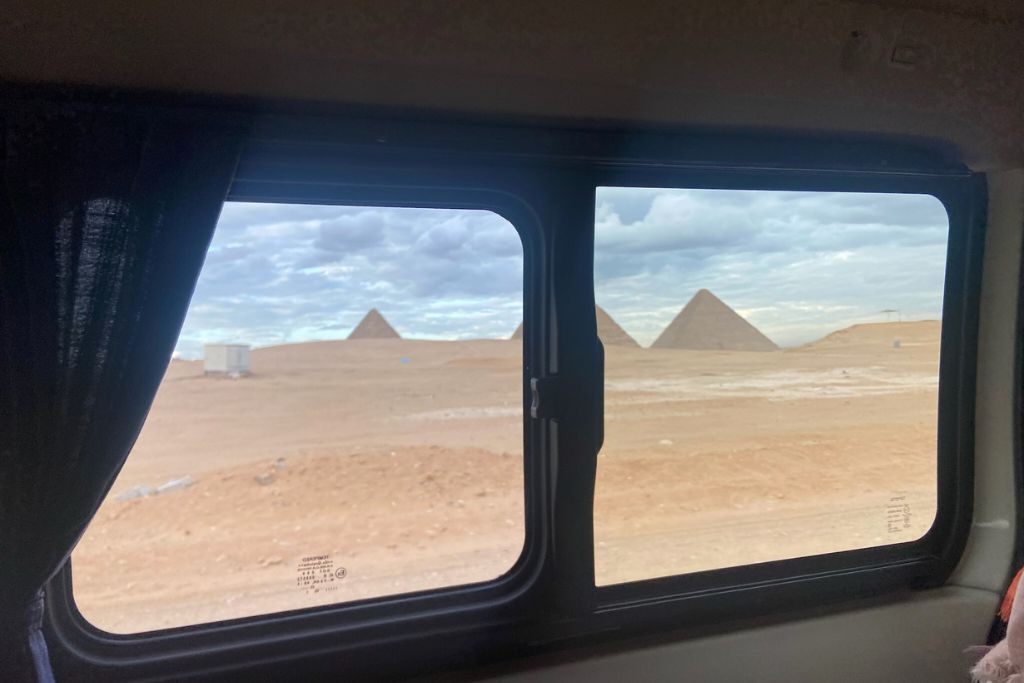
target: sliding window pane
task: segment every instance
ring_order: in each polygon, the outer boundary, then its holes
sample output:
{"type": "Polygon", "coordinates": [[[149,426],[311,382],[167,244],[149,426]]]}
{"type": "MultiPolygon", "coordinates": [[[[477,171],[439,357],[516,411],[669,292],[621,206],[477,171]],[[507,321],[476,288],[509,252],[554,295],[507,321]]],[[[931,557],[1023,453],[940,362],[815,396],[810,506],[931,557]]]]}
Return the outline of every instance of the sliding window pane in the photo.
{"type": "Polygon", "coordinates": [[[124,634],[488,581],[510,570],[524,545],[522,343],[509,337],[522,319],[523,251],[513,225],[489,211],[228,203],[217,228],[178,345],[142,433],[125,466],[73,556],[74,597],[85,618],[102,629],[124,634]]]}
{"type": "Polygon", "coordinates": [[[595,267],[599,327],[606,353],[605,442],[599,457],[595,501],[596,581],[602,585],[914,541],[926,533],[935,519],[938,362],[948,220],[940,201],[925,195],[664,189],[606,187],[598,189],[595,267]]]}

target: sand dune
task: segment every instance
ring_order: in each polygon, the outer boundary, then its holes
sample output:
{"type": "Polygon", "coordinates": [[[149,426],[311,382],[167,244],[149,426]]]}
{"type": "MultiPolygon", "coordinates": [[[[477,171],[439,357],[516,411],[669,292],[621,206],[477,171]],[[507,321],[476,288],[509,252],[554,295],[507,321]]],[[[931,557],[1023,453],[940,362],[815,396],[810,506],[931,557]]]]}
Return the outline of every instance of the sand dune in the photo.
{"type": "Polygon", "coordinates": [[[910,346],[921,345],[934,347],[933,351],[937,360],[937,348],[940,340],[941,324],[937,319],[911,322],[859,324],[833,332],[821,339],[804,346],[803,349],[836,349],[841,348],[867,350],[877,350],[886,346],[892,347],[893,342],[899,341],[901,346],[910,346]]]}
{"type": "MultiPolygon", "coordinates": [[[[72,558],[76,599],[82,612],[99,627],[126,633],[493,579],[509,569],[523,544],[521,341],[436,342],[394,339],[366,339],[289,345],[253,350],[251,376],[235,380],[204,376],[198,361],[172,362],[141,438],[103,507],[72,558]],[[188,475],[192,486],[162,495],[116,500],[136,485],[153,486],[188,475]],[[328,556],[334,581],[303,585],[303,561],[328,556]]],[[[606,440],[599,459],[595,509],[596,559],[599,584],[909,540],[926,531],[934,514],[935,422],[938,322],[856,325],[801,348],[774,353],[665,350],[610,345],[606,349],[606,440]]]]}

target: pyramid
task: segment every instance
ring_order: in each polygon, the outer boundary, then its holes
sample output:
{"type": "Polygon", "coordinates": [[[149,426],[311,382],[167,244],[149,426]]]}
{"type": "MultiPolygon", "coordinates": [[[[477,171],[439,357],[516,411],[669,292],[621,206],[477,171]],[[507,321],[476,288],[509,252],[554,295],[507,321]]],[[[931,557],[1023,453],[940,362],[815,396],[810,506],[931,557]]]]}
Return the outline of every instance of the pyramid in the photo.
{"type": "Polygon", "coordinates": [[[394,328],[389,324],[383,316],[376,308],[372,308],[352,331],[347,339],[383,339],[388,338],[397,339],[401,338],[394,328]]]}
{"type": "Polygon", "coordinates": [[[601,306],[596,306],[597,329],[598,335],[603,344],[607,345],[640,347],[639,345],[601,306]]]}
{"type": "Polygon", "coordinates": [[[726,304],[706,289],[700,289],[653,343],[650,348],[669,349],[757,351],[774,351],[779,347],[726,304]]]}
{"type": "MultiPolygon", "coordinates": [[[[598,336],[604,344],[609,345],[638,347],[639,345],[602,307],[596,306],[595,310],[598,336]]],[[[521,322],[509,339],[516,340],[523,338],[523,326],[521,322]]]]}

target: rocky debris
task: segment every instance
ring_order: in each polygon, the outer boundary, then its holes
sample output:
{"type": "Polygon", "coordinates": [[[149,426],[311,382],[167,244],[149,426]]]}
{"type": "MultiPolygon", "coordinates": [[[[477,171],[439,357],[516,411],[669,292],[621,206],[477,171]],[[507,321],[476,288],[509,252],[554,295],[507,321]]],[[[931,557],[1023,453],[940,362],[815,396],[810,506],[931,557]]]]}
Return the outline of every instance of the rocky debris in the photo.
{"type": "Polygon", "coordinates": [[[167,482],[157,487],[154,492],[157,495],[161,495],[176,491],[182,490],[191,487],[195,482],[191,476],[186,475],[186,476],[170,480],[167,482]]]}
{"type": "Polygon", "coordinates": [[[162,495],[188,488],[195,483],[194,479],[190,476],[186,476],[170,480],[154,488],[146,485],[137,485],[117,495],[115,499],[123,502],[156,495],[162,495]]]}
{"type": "Polygon", "coordinates": [[[155,492],[153,488],[143,485],[137,485],[115,496],[117,501],[127,501],[151,495],[155,492]]]}

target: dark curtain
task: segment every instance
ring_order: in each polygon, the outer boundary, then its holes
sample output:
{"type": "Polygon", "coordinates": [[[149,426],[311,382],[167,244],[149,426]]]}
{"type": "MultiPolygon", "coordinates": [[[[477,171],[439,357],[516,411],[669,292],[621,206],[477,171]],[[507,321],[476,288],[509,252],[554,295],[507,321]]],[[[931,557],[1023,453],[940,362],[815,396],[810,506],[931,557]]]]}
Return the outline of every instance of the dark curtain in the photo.
{"type": "Polygon", "coordinates": [[[0,202],[0,681],[52,681],[52,675],[41,627],[43,585],[61,568],[111,486],[139,432],[168,363],[235,166],[243,136],[241,121],[212,120],[197,113],[21,102],[0,108],[2,183],[0,202]]]}

